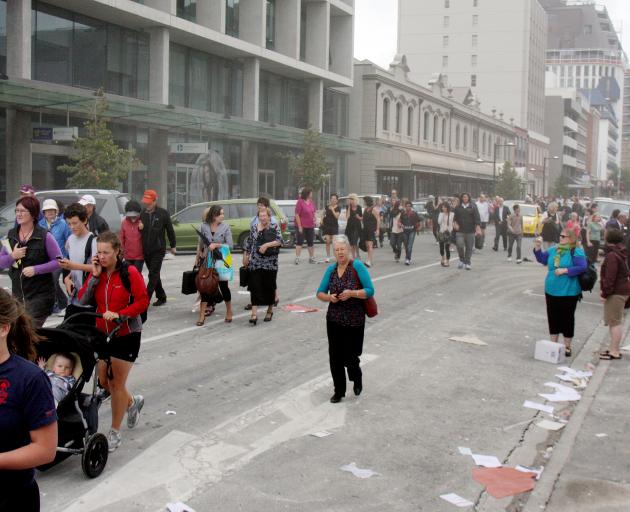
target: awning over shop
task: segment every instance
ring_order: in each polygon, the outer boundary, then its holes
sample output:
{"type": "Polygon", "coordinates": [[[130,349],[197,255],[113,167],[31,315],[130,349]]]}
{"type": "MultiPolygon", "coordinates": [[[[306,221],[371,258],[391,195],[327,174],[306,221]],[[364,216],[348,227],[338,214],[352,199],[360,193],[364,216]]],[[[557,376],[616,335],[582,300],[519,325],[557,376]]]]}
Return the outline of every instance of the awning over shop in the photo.
{"type": "MultiPolygon", "coordinates": [[[[492,179],[493,173],[493,162],[480,162],[453,156],[438,154],[431,152],[402,148],[384,147],[378,148],[375,155],[376,170],[384,170],[418,172],[426,172],[436,174],[449,174],[455,177],[462,177],[492,179]]],[[[497,175],[500,170],[500,165],[497,161],[497,175]]]]}
{"type": "Polygon", "coordinates": [[[568,188],[575,189],[592,189],[593,185],[590,180],[590,176],[586,175],[580,178],[572,178],[570,183],[568,184],[568,188]]]}
{"type": "MultiPolygon", "coordinates": [[[[265,143],[298,147],[302,146],[304,138],[304,131],[299,129],[194,110],[114,95],[105,94],[108,104],[106,115],[112,122],[122,122],[150,128],[195,130],[208,134],[265,143]]],[[[0,106],[36,112],[42,111],[55,114],[85,117],[95,99],[95,93],[90,90],[80,90],[66,86],[27,80],[10,79],[12,80],[0,80],[0,106]]],[[[326,149],[353,152],[369,150],[370,146],[360,141],[328,134],[321,134],[321,141],[326,149]]]]}

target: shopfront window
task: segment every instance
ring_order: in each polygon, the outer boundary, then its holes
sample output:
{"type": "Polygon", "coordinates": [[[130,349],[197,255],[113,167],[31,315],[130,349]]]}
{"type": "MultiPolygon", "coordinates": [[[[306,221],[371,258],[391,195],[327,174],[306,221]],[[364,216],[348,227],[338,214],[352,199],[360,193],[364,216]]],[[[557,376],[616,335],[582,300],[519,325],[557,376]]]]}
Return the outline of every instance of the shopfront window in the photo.
{"type": "Polygon", "coordinates": [[[260,90],[259,117],[261,121],[280,124],[300,128],[306,128],[308,124],[308,93],[306,83],[301,81],[279,76],[262,70],[260,76],[260,90]]]}
{"type": "Polygon", "coordinates": [[[324,92],[323,132],[337,135],[348,136],[348,107],[349,99],[347,94],[342,93],[326,88],[324,92]]]}
{"type": "Polygon", "coordinates": [[[38,2],[33,2],[32,73],[34,79],[43,81],[93,89],[104,87],[106,92],[148,100],[149,50],[148,36],[135,31],[107,23],[38,2]]]}
{"type": "Polygon", "coordinates": [[[242,116],[243,75],[241,64],[216,56],[171,43],[170,50],[170,82],[169,86],[170,102],[175,105],[229,115],[242,116]]]}

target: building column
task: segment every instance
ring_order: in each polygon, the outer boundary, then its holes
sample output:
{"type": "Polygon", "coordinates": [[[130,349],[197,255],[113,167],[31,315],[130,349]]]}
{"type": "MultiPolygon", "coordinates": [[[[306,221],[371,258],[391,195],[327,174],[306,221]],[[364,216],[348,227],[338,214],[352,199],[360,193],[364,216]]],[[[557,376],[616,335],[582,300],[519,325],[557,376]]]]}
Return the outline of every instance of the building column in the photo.
{"type": "Polygon", "coordinates": [[[31,7],[31,0],[8,0],[6,9],[7,37],[7,75],[11,78],[31,79],[31,7]]]}
{"type": "Polygon", "coordinates": [[[6,192],[7,200],[17,196],[21,184],[32,184],[32,161],[31,142],[32,134],[31,113],[12,109],[6,109],[6,145],[7,157],[6,155],[7,173],[6,192]]]}
{"type": "Polygon", "coordinates": [[[240,196],[243,198],[258,196],[258,143],[251,141],[242,141],[241,189],[240,196]]]}
{"type": "Polygon", "coordinates": [[[196,4],[196,13],[197,23],[201,25],[222,33],[225,33],[225,28],[226,6],[225,0],[205,0],[196,4]]]}
{"type": "Polygon", "coordinates": [[[349,16],[332,16],[330,22],[330,70],[346,77],[352,78],[353,74],[353,17],[349,16]]]}
{"type": "Polygon", "coordinates": [[[160,27],[149,29],[150,37],[150,53],[149,76],[149,101],[169,105],[169,75],[170,35],[168,29],[160,27]]]}
{"type": "Polygon", "coordinates": [[[243,70],[243,116],[245,119],[259,121],[259,107],[260,85],[260,61],[256,58],[244,59],[243,70]]]}
{"type": "Polygon", "coordinates": [[[323,126],[323,80],[319,79],[315,79],[309,82],[308,91],[308,124],[310,128],[319,132],[322,132],[323,126]]]}
{"type": "Polygon", "coordinates": [[[266,4],[265,0],[248,0],[244,2],[242,0],[239,5],[239,38],[243,40],[264,48],[266,45],[266,4]]]}
{"type": "Polygon", "coordinates": [[[319,2],[313,1],[305,4],[307,9],[306,18],[306,38],[305,59],[307,63],[314,65],[322,69],[328,70],[330,39],[330,3],[322,1],[319,2]]]}
{"type": "Polygon", "coordinates": [[[293,0],[276,0],[276,51],[294,59],[299,59],[300,45],[300,28],[301,2],[293,0]]]}
{"type": "Polygon", "coordinates": [[[147,187],[154,189],[157,193],[159,198],[158,202],[162,207],[166,207],[167,203],[168,159],[169,152],[168,139],[168,130],[160,129],[150,129],[147,152],[148,156],[147,169],[147,187]]]}

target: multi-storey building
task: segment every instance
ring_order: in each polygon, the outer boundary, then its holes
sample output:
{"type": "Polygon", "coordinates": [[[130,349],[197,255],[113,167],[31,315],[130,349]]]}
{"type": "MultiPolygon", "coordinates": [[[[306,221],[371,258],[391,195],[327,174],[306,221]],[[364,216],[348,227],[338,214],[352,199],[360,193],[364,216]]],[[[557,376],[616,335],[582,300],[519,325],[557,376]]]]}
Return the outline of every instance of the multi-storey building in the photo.
{"type": "Polygon", "coordinates": [[[324,132],[321,139],[329,154],[332,186],[340,192],[347,191],[346,161],[357,148],[348,138],[348,97],[337,88],[352,86],[354,0],[142,0],[0,0],[0,33],[7,36],[0,48],[0,70],[9,78],[0,82],[0,113],[7,128],[0,133],[0,150],[7,155],[1,194],[9,200],[16,195],[19,183],[32,183],[38,188],[65,187],[66,177],[55,169],[67,160],[73,150],[68,140],[33,140],[33,127],[81,127],[97,88],[104,88],[109,104],[108,114],[117,143],[134,148],[143,164],[122,186],[136,195],[146,186],[157,189],[163,203],[173,211],[197,200],[266,194],[279,198],[294,196],[295,189],[285,156],[289,150],[299,150],[307,127],[324,132]],[[195,185],[201,176],[213,183],[201,192],[195,185]]]}
{"type": "Polygon", "coordinates": [[[400,196],[415,198],[430,195],[446,195],[467,191],[473,194],[492,192],[494,175],[500,173],[505,160],[514,161],[515,129],[497,114],[493,116],[482,113],[471,89],[450,87],[445,76],[438,74],[430,81],[430,87],[423,87],[410,79],[411,72],[404,56],[398,56],[387,71],[368,61],[357,62],[354,73],[355,85],[351,92],[350,105],[350,136],[370,143],[374,150],[353,159],[351,164],[352,188],[367,193],[387,193],[396,188],[400,196]]]}
{"type": "Polygon", "coordinates": [[[630,169],[630,70],[625,71],[624,90],[623,110],[622,121],[622,131],[621,154],[621,167],[624,169],[630,169]]]}
{"type": "Polygon", "coordinates": [[[452,85],[470,87],[478,97],[483,111],[500,113],[503,118],[538,134],[543,134],[544,126],[545,89],[544,65],[547,30],[547,15],[537,0],[422,0],[399,0],[398,52],[406,55],[411,69],[411,79],[425,86],[435,72],[443,73],[452,85]]]}

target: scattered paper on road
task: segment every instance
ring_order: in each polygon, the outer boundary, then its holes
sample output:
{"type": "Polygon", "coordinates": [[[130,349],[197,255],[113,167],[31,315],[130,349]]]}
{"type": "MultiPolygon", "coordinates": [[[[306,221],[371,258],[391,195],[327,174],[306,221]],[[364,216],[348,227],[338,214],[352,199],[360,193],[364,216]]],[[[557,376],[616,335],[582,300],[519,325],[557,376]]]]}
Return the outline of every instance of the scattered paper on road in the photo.
{"type": "Polygon", "coordinates": [[[327,431],[318,431],[320,432],[315,432],[310,434],[311,436],[319,438],[323,438],[331,435],[333,434],[327,431]]]}
{"type": "Polygon", "coordinates": [[[581,399],[581,395],[574,389],[564,385],[553,382],[548,382],[543,385],[554,388],[556,391],[552,394],[538,394],[542,397],[551,402],[577,401],[581,399]]]}
{"type": "Polygon", "coordinates": [[[429,309],[425,309],[425,312],[434,313],[435,313],[435,310],[429,309]]]}
{"type": "Polygon", "coordinates": [[[352,473],[353,475],[359,478],[366,479],[379,474],[371,469],[362,469],[357,467],[355,462],[353,462],[347,465],[341,466],[340,470],[352,473]]]}
{"type": "Polygon", "coordinates": [[[537,410],[548,413],[549,414],[553,414],[554,408],[553,406],[549,406],[535,402],[529,401],[526,400],[523,404],[523,408],[524,407],[537,410]]]}
{"type": "Polygon", "coordinates": [[[599,433],[594,435],[596,436],[594,437],[603,438],[609,436],[605,433],[599,433]]]}
{"type": "Polygon", "coordinates": [[[472,456],[472,452],[470,448],[466,447],[458,447],[459,454],[466,455],[472,456]]]}
{"type": "Polygon", "coordinates": [[[472,454],[472,458],[477,466],[482,466],[488,468],[498,468],[502,466],[502,465],[498,458],[494,456],[476,454],[472,454]]]}
{"type": "Polygon", "coordinates": [[[535,483],[536,473],[524,472],[508,467],[502,467],[498,468],[474,468],[472,471],[473,478],[478,482],[485,486],[488,493],[495,498],[500,499],[533,490],[535,483]]]}
{"type": "Polygon", "coordinates": [[[196,511],[187,505],[181,502],[176,502],[174,503],[168,503],[166,506],[166,510],[169,512],[194,512],[196,511]]]}
{"type": "Polygon", "coordinates": [[[467,507],[474,506],[474,503],[454,493],[450,493],[448,494],[440,495],[440,498],[458,507],[463,508],[467,507]]]}
{"type": "Polygon", "coordinates": [[[620,350],[626,351],[630,351],[630,345],[626,345],[626,346],[620,348],[620,350]]]}
{"type": "Polygon", "coordinates": [[[164,413],[167,415],[175,415],[177,414],[176,411],[170,410],[168,410],[164,413]]]}
{"type": "Polygon", "coordinates": [[[536,475],[536,480],[539,480],[544,470],[544,466],[541,466],[537,468],[520,465],[515,466],[515,468],[518,471],[525,473],[535,473],[536,475]]]}
{"type": "Polygon", "coordinates": [[[292,304],[287,304],[282,306],[282,310],[287,312],[298,313],[307,313],[316,312],[320,310],[317,308],[300,305],[292,304]]]}
{"type": "Polygon", "coordinates": [[[566,424],[549,420],[545,419],[535,424],[537,426],[544,429],[552,431],[557,431],[563,428],[566,424]]]}
{"type": "Polygon", "coordinates": [[[476,345],[481,346],[487,346],[487,343],[481,340],[476,336],[472,335],[472,336],[465,335],[467,336],[454,336],[449,338],[449,340],[459,342],[476,345]]]}
{"type": "Polygon", "coordinates": [[[592,377],[593,373],[592,371],[582,370],[576,370],[569,367],[564,366],[562,367],[558,367],[558,371],[559,370],[570,376],[574,378],[588,378],[592,377]]]}

